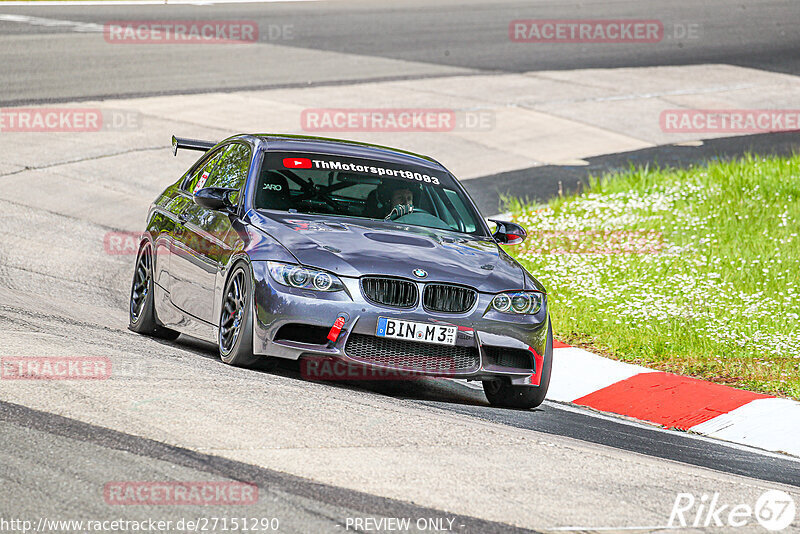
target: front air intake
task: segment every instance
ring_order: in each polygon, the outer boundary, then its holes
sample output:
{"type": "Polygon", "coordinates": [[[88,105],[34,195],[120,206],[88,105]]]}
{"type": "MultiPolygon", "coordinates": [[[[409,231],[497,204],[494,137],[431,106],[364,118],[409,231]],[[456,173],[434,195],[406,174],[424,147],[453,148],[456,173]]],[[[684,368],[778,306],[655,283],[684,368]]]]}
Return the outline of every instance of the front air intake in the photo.
{"type": "Polygon", "coordinates": [[[534,371],[534,364],[531,352],[527,350],[512,348],[484,345],[485,362],[486,365],[534,371]]]}
{"type": "Polygon", "coordinates": [[[349,358],[365,363],[395,369],[420,371],[444,376],[461,373],[473,372],[479,368],[480,360],[478,349],[474,347],[440,345],[373,336],[353,333],[349,336],[345,348],[345,352],[349,358]]]}

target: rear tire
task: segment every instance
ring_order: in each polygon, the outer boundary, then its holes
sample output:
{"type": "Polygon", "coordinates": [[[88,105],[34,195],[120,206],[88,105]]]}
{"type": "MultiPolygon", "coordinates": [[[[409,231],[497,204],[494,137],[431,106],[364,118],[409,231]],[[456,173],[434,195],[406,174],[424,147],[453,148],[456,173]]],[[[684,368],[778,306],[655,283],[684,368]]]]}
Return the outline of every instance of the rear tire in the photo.
{"type": "Polygon", "coordinates": [[[218,330],[218,347],[222,361],[227,364],[240,367],[249,367],[256,363],[258,359],[253,354],[253,330],[252,317],[253,295],[252,276],[249,266],[245,263],[240,263],[233,268],[227,282],[223,293],[222,306],[218,330]]]}
{"type": "Polygon", "coordinates": [[[152,246],[149,241],[143,243],[137,255],[136,265],[131,290],[129,312],[129,329],[137,333],[153,336],[168,340],[176,340],[180,333],[157,324],[154,303],[153,258],[152,246]]]}
{"type": "Polygon", "coordinates": [[[549,324],[540,386],[526,386],[512,385],[508,379],[504,379],[483,381],[484,392],[491,406],[521,409],[529,409],[537,407],[544,401],[549,385],[552,368],[552,359],[553,347],[552,328],[549,324]]]}

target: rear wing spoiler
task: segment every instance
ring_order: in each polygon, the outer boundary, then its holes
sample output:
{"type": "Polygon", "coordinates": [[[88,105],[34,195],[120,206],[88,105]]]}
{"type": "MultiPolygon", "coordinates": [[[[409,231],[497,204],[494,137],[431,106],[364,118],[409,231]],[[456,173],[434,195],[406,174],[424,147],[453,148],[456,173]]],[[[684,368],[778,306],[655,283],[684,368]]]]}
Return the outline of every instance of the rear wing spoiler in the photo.
{"type": "Polygon", "coordinates": [[[177,155],[178,149],[185,149],[206,152],[217,144],[213,142],[183,138],[178,138],[173,135],[172,140],[173,154],[177,155]]]}

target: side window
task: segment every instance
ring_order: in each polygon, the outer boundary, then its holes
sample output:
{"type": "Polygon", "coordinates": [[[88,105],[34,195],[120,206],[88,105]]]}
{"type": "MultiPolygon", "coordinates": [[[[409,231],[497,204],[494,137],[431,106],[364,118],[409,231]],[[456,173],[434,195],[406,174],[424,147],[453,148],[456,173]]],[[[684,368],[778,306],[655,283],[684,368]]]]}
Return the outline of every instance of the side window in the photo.
{"type": "Polygon", "coordinates": [[[220,157],[224,154],[225,150],[224,149],[219,151],[214,155],[204,164],[196,170],[184,185],[183,189],[193,195],[198,190],[206,186],[208,180],[211,176],[220,157]]]}
{"type": "MultiPolygon", "coordinates": [[[[246,181],[250,165],[251,157],[251,150],[249,146],[239,143],[233,143],[230,147],[226,149],[220,158],[217,158],[214,169],[204,187],[220,187],[240,190],[246,181]]],[[[238,192],[230,197],[233,202],[238,202],[238,192]]]]}
{"type": "Polygon", "coordinates": [[[469,210],[464,204],[456,192],[448,189],[444,189],[446,195],[452,205],[455,209],[464,226],[463,232],[474,233],[477,229],[476,223],[474,219],[470,214],[469,210]]]}

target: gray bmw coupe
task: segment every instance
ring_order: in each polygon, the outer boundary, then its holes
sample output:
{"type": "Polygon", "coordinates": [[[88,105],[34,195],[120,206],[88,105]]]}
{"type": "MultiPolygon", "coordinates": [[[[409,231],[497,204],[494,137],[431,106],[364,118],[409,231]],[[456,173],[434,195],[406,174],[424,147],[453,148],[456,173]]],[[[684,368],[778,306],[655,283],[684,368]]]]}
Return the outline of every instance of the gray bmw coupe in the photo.
{"type": "Polygon", "coordinates": [[[544,400],[551,373],[553,344],[545,288],[500,247],[523,242],[526,231],[515,223],[496,221],[493,233],[466,192],[452,174],[431,158],[385,147],[340,140],[274,134],[238,135],[217,143],[173,138],[173,148],[203,151],[202,157],[181,177],[163,191],[150,207],[146,229],[139,245],[130,299],[130,330],[171,339],[181,333],[216,343],[223,362],[244,367],[264,357],[325,359],[365,369],[401,371],[411,376],[433,376],[482,381],[487,398],[493,405],[522,408],[536,407],[544,400]]]}

